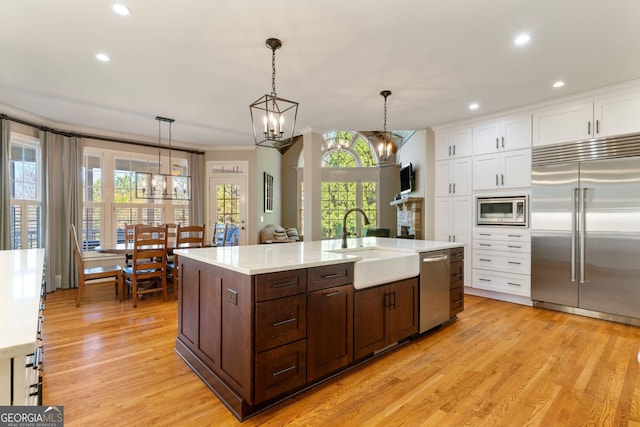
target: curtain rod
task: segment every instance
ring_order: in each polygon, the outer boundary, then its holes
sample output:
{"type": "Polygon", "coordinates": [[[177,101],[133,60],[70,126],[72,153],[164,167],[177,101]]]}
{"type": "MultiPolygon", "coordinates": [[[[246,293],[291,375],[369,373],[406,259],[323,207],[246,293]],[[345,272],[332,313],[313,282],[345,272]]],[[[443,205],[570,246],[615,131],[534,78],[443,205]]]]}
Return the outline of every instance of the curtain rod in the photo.
{"type": "MultiPolygon", "coordinates": [[[[110,142],[122,143],[132,145],[154,148],[158,148],[158,145],[144,142],[123,139],[110,137],[73,132],[64,131],[55,129],[20,119],[9,116],[3,113],[0,113],[0,119],[4,119],[21,124],[44,131],[50,132],[68,137],[76,137],[92,139],[110,142]]],[[[197,154],[204,154],[203,151],[185,148],[175,147],[170,148],[174,151],[178,151],[197,154]]]]}

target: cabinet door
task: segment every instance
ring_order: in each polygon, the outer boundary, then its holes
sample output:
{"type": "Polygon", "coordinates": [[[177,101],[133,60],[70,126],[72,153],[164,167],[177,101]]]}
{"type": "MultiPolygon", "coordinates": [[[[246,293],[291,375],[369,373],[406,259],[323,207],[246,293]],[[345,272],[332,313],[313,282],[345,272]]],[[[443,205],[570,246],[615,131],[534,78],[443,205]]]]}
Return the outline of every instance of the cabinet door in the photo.
{"type": "Polygon", "coordinates": [[[470,156],[466,158],[451,160],[451,172],[450,179],[452,183],[452,188],[451,195],[471,195],[472,167],[472,161],[470,156]]]}
{"type": "Polygon", "coordinates": [[[379,286],[359,291],[354,293],[354,359],[356,360],[368,355],[379,349],[383,348],[389,344],[389,322],[388,318],[389,312],[387,309],[389,302],[388,286],[379,286]]]}
{"type": "Polygon", "coordinates": [[[452,131],[440,131],[435,134],[435,157],[436,161],[441,160],[445,160],[452,156],[452,152],[452,142],[451,144],[452,136],[452,131]]]}
{"type": "Polygon", "coordinates": [[[531,114],[522,114],[520,115],[516,115],[504,117],[501,122],[501,142],[500,140],[501,149],[506,151],[510,150],[526,148],[531,148],[532,138],[532,118],[531,114]]]}
{"type": "Polygon", "coordinates": [[[590,138],[594,135],[593,120],[593,102],[586,102],[577,104],[568,105],[538,112],[533,114],[533,146],[541,146],[590,138]]]}
{"type": "Polygon", "coordinates": [[[437,197],[435,201],[434,216],[434,226],[435,240],[447,242],[451,240],[451,214],[452,200],[448,197],[437,197]]]}
{"type": "Polygon", "coordinates": [[[310,382],[343,367],[353,360],[353,286],[350,284],[307,293],[307,377],[310,382]]]}
{"type": "Polygon", "coordinates": [[[500,187],[501,161],[501,156],[500,152],[495,154],[491,154],[479,156],[474,156],[473,161],[473,190],[481,190],[496,189],[500,187]]]}
{"type": "MultiPolygon", "coordinates": [[[[473,199],[470,195],[469,197],[459,197],[453,198],[452,217],[452,225],[453,241],[466,244],[465,255],[467,258],[471,257],[472,251],[472,229],[474,218],[474,210],[473,199]]],[[[471,274],[471,262],[464,262],[465,273],[464,280],[465,285],[470,284],[471,274]]]]}
{"type": "Polygon", "coordinates": [[[640,131],[640,122],[637,117],[640,117],[640,91],[634,90],[620,94],[599,99],[594,102],[594,116],[596,127],[596,136],[608,136],[634,133],[640,131]]]}
{"type": "Polygon", "coordinates": [[[453,130],[451,138],[452,150],[452,157],[467,157],[472,155],[472,131],[471,127],[462,127],[453,130]]]}
{"type": "Polygon", "coordinates": [[[477,124],[473,128],[473,155],[493,153],[497,152],[501,149],[500,144],[500,122],[497,120],[493,120],[477,124]]]}
{"type": "Polygon", "coordinates": [[[418,278],[413,278],[390,285],[389,299],[390,327],[390,337],[389,342],[395,342],[408,337],[418,332],[418,278]]]}
{"type": "Polygon", "coordinates": [[[451,192],[451,184],[450,177],[451,173],[450,171],[452,167],[451,161],[447,160],[436,162],[435,193],[436,197],[445,196],[449,196],[451,192]]]}
{"type": "Polygon", "coordinates": [[[504,188],[531,187],[531,149],[525,149],[523,150],[517,150],[503,153],[503,170],[504,180],[501,182],[504,188]]]}

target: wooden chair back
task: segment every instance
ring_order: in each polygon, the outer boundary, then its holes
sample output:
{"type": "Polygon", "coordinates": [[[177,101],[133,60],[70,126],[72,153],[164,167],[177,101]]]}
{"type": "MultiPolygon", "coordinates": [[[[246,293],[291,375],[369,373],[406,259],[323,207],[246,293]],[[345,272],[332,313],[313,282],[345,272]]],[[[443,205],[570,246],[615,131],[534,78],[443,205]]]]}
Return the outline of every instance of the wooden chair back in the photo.
{"type": "Polygon", "coordinates": [[[73,247],[76,264],[78,272],[78,290],[76,300],[76,307],[79,306],[85,286],[90,283],[96,282],[96,284],[114,284],[115,288],[116,296],[123,295],[123,290],[122,285],[123,283],[121,267],[118,265],[89,268],[85,268],[78,240],[76,229],[74,225],[70,223],[70,239],[73,247]]]}
{"type": "Polygon", "coordinates": [[[168,234],[166,226],[153,226],[138,224],[135,228],[134,236],[132,265],[124,270],[125,279],[127,284],[131,286],[131,292],[133,297],[134,307],[137,307],[138,295],[154,292],[162,292],[165,302],[167,297],[166,275],[167,273],[167,240],[168,234]],[[139,287],[140,282],[147,282],[153,280],[155,286],[146,289],[139,287]]]}
{"type": "Polygon", "coordinates": [[[204,223],[201,225],[183,226],[179,225],[177,226],[176,237],[176,248],[200,247],[204,247],[205,229],[204,223]]]}
{"type": "Polygon", "coordinates": [[[227,231],[227,224],[223,223],[216,223],[214,227],[212,243],[217,246],[225,246],[227,231]]]}

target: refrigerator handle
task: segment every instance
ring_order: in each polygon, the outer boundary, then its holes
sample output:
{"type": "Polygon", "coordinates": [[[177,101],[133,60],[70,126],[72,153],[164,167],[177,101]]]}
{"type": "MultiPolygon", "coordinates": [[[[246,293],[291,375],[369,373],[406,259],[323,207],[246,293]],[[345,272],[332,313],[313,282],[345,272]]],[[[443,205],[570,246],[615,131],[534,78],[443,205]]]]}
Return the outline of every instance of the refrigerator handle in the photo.
{"type": "Polygon", "coordinates": [[[572,188],[572,201],[571,240],[571,281],[574,282],[576,281],[576,244],[577,222],[577,204],[578,200],[577,194],[579,190],[578,188],[572,188]]]}
{"type": "Polygon", "coordinates": [[[582,191],[580,203],[580,230],[579,237],[580,245],[579,249],[580,263],[580,283],[585,283],[585,251],[586,229],[586,210],[587,188],[582,188],[582,191]]]}

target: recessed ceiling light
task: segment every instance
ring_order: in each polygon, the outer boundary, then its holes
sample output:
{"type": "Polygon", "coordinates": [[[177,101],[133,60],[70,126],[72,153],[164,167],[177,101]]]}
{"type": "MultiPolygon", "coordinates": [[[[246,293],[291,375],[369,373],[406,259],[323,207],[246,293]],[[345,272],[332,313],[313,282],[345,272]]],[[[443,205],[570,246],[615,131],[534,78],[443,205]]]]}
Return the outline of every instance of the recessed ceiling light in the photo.
{"type": "Polygon", "coordinates": [[[555,81],[557,82],[553,83],[553,88],[559,88],[564,86],[565,84],[565,82],[563,81],[555,81]]]}
{"type": "Polygon", "coordinates": [[[102,53],[98,53],[97,55],[96,53],[96,58],[101,61],[104,62],[108,62],[112,59],[106,54],[102,53]]]}
{"type": "Polygon", "coordinates": [[[127,16],[131,14],[131,10],[127,7],[121,4],[113,4],[112,8],[114,11],[116,13],[123,16],[127,16]]]}
{"type": "Polygon", "coordinates": [[[477,103],[471,103],[468,108],[471,110],[475,110],[479,108],[479,104],[477,103]]]}
{"type": "Polygon", "coordinates": [[[519,46],[528,43],[531,39],[530,35],[528,34],[523,34],[525,33],[518,35],[514,40],[514,44],[519,46]]]}

